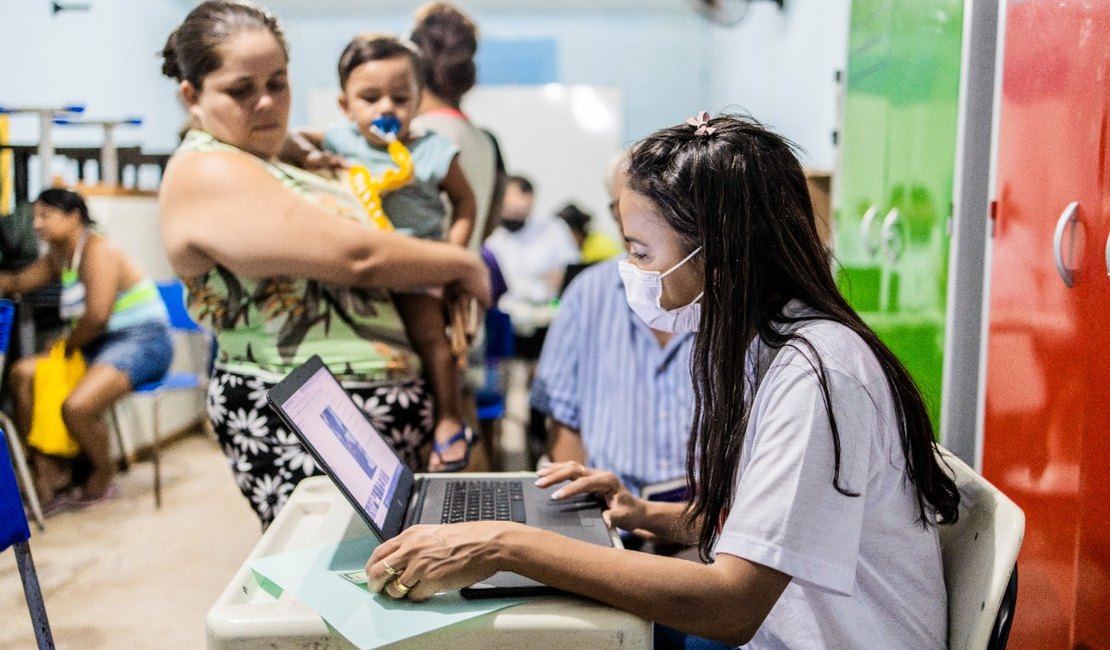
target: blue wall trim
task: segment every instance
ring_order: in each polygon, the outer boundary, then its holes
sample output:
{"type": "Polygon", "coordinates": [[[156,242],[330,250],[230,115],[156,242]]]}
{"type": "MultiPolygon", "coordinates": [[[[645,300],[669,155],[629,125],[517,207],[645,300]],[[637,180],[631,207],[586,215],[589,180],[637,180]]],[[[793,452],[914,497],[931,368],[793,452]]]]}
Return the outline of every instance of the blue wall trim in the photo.
{"type": "Polygon", "coordinates": [[[478,69],[478,83],[485,85],[540,85],[559,82],[556,59],[557,47],[555,39],[487,39],[482,40],[476,56],[476,62],[478,69]]]}

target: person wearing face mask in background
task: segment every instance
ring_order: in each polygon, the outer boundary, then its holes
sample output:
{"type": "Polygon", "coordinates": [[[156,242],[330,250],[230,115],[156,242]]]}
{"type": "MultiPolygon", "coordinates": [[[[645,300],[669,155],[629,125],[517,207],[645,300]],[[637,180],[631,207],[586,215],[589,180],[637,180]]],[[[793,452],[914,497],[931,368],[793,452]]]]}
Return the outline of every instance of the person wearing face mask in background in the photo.
{"type": "Polygon", "coordinates": [[[486,245],[498,262],[507,284],[507,291],[500,301],[500,308],[509,314],[518,337],[516,347],[518,357],[533,359],[538,357],[552,312],[548,305],[558,296],[566,266],[580,261],[580,253],[567,225],[561,219],[541,218],[533,214],[534,190],[532,183],[526,177],[514,175],[507,178],[501,213],[501,222],[488,239],[486,245]]]}
{"type": "MultiPolygon", "coordinates": [[[[507,290],[498,307],[510,317],[515,336],[514,359],[524,364],[529,385],[550,324],[554,314],[567,267],[580,261],[580,252],[567,224],[559,218],[541,218],[533,214],[534,192],[532,183],[524,176],[510,175],[506,180],[499,225],[486,241],[486,246],[496,259],[506,281],[507,290]]],[[[526,445],[529,465],[534,464],[544,452],[546,434],[544,414],[532,407],[528,418],[526,445]]]]}

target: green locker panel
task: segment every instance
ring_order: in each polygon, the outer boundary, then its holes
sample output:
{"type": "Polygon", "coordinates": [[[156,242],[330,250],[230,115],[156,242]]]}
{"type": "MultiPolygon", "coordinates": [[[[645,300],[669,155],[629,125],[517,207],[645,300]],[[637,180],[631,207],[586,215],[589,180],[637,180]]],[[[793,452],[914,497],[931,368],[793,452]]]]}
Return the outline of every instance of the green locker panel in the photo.
{"type": "Polygon", "coordinates": [[[836,246],[838,284],[850,302],[908,368],[927,398],[934,426],[939,426],[948,259],[948,222],[951,215],[963,15],[962,0],[854,0],[852,10],[846,79],[836,246]]]}

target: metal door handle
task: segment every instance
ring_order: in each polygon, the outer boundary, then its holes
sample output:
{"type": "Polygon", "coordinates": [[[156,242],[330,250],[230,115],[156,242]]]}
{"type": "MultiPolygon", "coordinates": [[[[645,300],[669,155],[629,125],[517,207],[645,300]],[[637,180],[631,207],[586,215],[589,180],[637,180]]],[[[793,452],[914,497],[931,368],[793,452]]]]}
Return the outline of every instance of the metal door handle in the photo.
{"type": "Polygon", "coordinates": [[[879,253],[879,247],[878,243],[873,243],[870,230],[871,231],[872,225],[877,215],[877,209],[874,205],[870,205],[863,215],[861,220],[860,231],[860,236],[866,251],[869,257],[873,258],[879,253]]]}
{"type": "Polygon", "coordinates": [[[1069,224],[1074,225],[1078,219],[1078,201],[1073,201],[1067,205],[1056,224],[1053,242],[1053,252],[1057,271],[1066,287],[1073,288],[1075,283],[1074,274],[1066,266],[1063,257],[1063,244],[1064,234],[1069,224]]]}
{"type": "Polygon", "coordinates": [[[1106,243],[1105,248],[1105,260],[1107,275],[1110,276],[1110,234],[1108,234],[1106,243]]]}
{"type": "Polygon", "coordinates": [[[888,258],[891,263],[897,262],[900,258],[904,247],[901,239],[898,235],[895,229],[900,224],[900,212],[898,208],[892,208],[884,218],[881,229],[882,242],[888,258]]]}

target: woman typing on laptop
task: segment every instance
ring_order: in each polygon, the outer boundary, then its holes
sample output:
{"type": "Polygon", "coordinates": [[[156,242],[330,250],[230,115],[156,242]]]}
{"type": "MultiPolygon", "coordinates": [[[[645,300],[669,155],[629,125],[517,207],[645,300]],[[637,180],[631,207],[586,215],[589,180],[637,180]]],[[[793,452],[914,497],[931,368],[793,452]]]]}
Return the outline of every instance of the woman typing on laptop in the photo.
{"type": "Polygon", "coordinates": [[[686,467],[693,500],[687,504],[649,503],[632,496],[610,475],[565,462],[540,471],[539,486],[572,480],[553,495],[560,498],[591,491],[607,497],[611,525],[696,544],[709,565],[591,545],[517,523],[498,522],[416,526],[379,545],[366,565],[371,588],[395,598],[422,600],[506,570],[595,599],[680,630],[749,647],[946,647],[947,609],[936,523],[955,521],[959,497],[954,483],[936,461],[931,427],[923,401],[902,365],[838,294],[815,224],[804,177],[789,143],[750,120],[729,116],[710,119],[703,113],[681,125],[659,131],[637,145],[631,153],[630,182],[618,200],[630,257],[620,268],[630,307],[654,329],[697,332],[692,367],[697,398],[686,467]]]}

